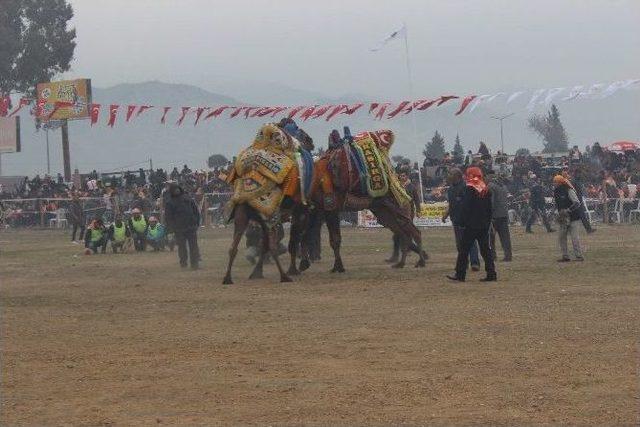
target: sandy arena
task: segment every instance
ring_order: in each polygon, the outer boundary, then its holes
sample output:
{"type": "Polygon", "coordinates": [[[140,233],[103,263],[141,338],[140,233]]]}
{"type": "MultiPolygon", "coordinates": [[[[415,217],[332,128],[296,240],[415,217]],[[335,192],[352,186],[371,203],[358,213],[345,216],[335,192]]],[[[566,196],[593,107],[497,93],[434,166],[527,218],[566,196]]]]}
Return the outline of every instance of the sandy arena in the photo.
{"type": "Polygon", "coordinates": [[[5,425],[365,425],[638,425],[640,421],[639,339],[640,335],[640,229],[636,226],[601,226],[596,234],[585,237],[587,262],[557,264],[556,235],[545,234],[539,226],[533,235],[524,235],[522,228],[512,229],[515,259],[512,264],[498,263],[499,283],[479,284],[482,273],[470,273],[466,284],[449,283],[444,275],[452,272],[455,258],[452,231],[446,227],[422,231],[431,258],[426,269],[407,268],[397,272],[381,261],[389,255],[390,233],[384,230],[343,229],[345,275],[329,274],[332,259],[325,234],[323,238],[323,260],[290,284],[280,284],[274,265],[266,265],[264,280],[249,281],[250,266],[240,253],[234,273],[235,286],[221,286],[231,229],[212,229],[200,233],[204,267],[196,272],[179,270],[175,253],[86,256],[59,231],[11,231],[0,233],[2,391],[0,424],[5,425]]]}

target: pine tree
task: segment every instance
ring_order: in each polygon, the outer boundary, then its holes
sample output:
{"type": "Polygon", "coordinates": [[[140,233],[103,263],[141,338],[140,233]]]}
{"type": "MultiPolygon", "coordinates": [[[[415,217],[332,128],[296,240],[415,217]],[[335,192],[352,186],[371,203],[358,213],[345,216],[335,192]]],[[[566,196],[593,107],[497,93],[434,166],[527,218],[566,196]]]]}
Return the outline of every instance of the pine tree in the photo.
{"type": "Polygon", "coordinates": [[[452,155],[454,164],[462,164],[464,160],[464,149],[461,144],[460,137],[459,139],[459,134],[457,134],[455,139],[455,143],[453,148],[452,155]]]}
{"type": "Polygon", "coordinates": [[[423,155],[427,158],[434,159],[439,161],[444,157],[445,153],[445,143],[444,139],[440,133],[436,131],[432,139],[426,145],[423,151],[423,155]]]}
{"type": "Polygon", "coordinates": [[[528,124],[530,129],[537,133],[540,138],[544,141],[544,146],[543,153],[565,152],[568,151],[569,144],[567,135],[560,118],[560,114],[558,109],[554,103],[545,117],[535,115],[529,118],[528,124]]]}

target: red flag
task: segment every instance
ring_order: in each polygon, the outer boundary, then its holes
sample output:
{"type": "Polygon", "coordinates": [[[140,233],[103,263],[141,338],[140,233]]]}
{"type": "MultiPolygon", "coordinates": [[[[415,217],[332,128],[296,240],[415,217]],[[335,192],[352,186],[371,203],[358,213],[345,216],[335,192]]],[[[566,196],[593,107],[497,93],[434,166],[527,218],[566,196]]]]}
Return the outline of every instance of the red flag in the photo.
{"type": "Polygon", "coordinates": [[[166,116],[168,112],[171,108],[172,107],[163,107],[163,114],[161,118],[161,124],[165,124],[166,120],[166,116]]]}
{"type": "Polygon", "coordinates": [[[97,123],[99,116],[101,105],[102,104],[90,104],[90,116],[91,126],[92,126],[97,123]]]}
{"type": "Polygon", "coordinates": [[[387,108],[390,104],[391,103],[383,103],[375,117],[376,119],[381,120],[384,116],[384,114],[387,108]]]}
{"type": "Polygon", "coordinates": [[[147,105],[142,105],[144,106],[140,106],[136,114],[136,118],[140,116],[143,112],[149,109],[153,108],[153,106],[147,105]]]}
{"type": "Polygon", "coordinates": [[[388,114],[387,118],[392,118],[394,117],[405,109],[406,106],[410,104],[410,101],[403,101],[392,111],[388,114]]]}
{"type": "Polygon", "coordinates": [[[235,110],[230,114],[230,118],[234,118],[240,114],[243,110],[247,108],[248,107],[235,107],[235,110]]]}
{"type": "Polygon", "coordinates": [[[414,108],[415,108],[428,101],[426,100],[416,100],[418,101],[414,101],[404,112],[405,115],[410,113],[414,108]]]}
{"type": "Polygon", "coordinates": [[[9,117],[11,117],[15,115],[17,113],[25,106],[29,105],[31,102],[31,100],[27,98],[21,98],[19,102],[19,104],[17,108],[9,114],[9,117]]]}
{"type": "Polygon", "coordinates": [[[205,120],[209,119],[213,117],[217,117],[225,110],[232,107],[225,106],[221,106],[223,107],[218,107],[218,108],[213,110],[206,115],[204,119],[205,120]]]}
{"type": "Polygon", "coordinates": [[[182,107],[182,112],[180,118],[177,120],[176,125],[179,126],[181,125],[187,114],[191,108],[192,107],[182,107]]]}
{"type": "Polygon", "coordinates": [[[300,106],[292,108],[287,117],[291,119],[303,109],[307,107],[304,106],[300,106]]]}
{"type": "Polygon", "coordinates": [[[136,105],[128,105],[127,110],[126,118],[126,122],[129,122],[133,114],[137,107],[136,105]]]}
{"type": "Polygon", "coordinates": [[[194,124],[195,127],[198,123],[201,116],[205,110],[206,109],[208,109],[205,107],[198,107],[196,110],[196,118],[194,124]]]}
{"type": "Polygon", "coordinates": [[[334,106],[332,105],[328,105],[324,106],[315,111],[310,117],[311,119],[315,119],[320,117],[322,116],[334,106]]]}
{"type": "Polygon", "coordinates": [[[460,115],[467,107],[477,96],[478,95],[472,95],[464,98],[461,104],[459,110],[454,114],[456,115],[460,115]]]}
{"type": "Polygon", "coordinates": [[[377,103],[371,103],[369,109],[369,114],[370,114],[381,104],[377,103]]]}
{"type": "Polygon", "coordinates": [[[438,101],[436,106],[440,106],[446,102],[450,100],[460,98],[457,96],[450,95],[448,96],[441,96],[438,101]]]}
{"type": "Polygon", "coordinates": [[[318,107],[316,106],[312,106],[310,107],[309,107],[302,113],[300,117],[305,121],[308,119],[315,110],[318,107]]]}
{"type": "Polygon", "coordinates": [[[9,108],[10,108],[11,101],[9,96],[7,95],[5,96],[0,97],[0,117],[4,117],[7,116],[9,108]]]}
{"type": "Polygon", "coordinates": [[[112,104],[110,105],[109,114],[109,119],[107,125],[111,127],[113,127],[115,123],[119,107],[120,106],[116,104],[112,104]]]}
{"type": "Polygon", "coordinates": [[[44,108],[46,104],[46,100],[44,99],[39,99],[37,102],[35,113],[35,114],[37,118],[42,118],[40,117],[44,116],[44,108]]]}
{"type": "Polygon", "coordinates": [[[259,107],[247,107],[245,110],[245,119],[249,118],[249,116],[252,110],[255,110],[261,108],[259,107]]]}
{"type": "Polygon", "coordinates": [[[344,114],[351,115],[354,113],[364,105],[363,103],[357,103],[350,107],[347,107],[345,111],[344,110],[344,114]]]}
{"type": "Polygon", "coordinates": [[[436,99],[428,101],[423,101],[420,105],[415,108],[420,111],[423,111],[427,109],[437,102],[440,99],[436,99]]]}
{"type": "Polygon", "coordinates": [[[341,104],[336,106],[335,106],[327,116],[324,120],[328,121],[340,113],[344,110],[348,108],[346,104],[341,104]]]}
{"type": "Polygon", "coordinates": [[[287,107],[275,107],[274,111],[271,114],[272,119],[274,117],[278,114],[282,112],[287,110],[289,108],[287,107]]]}
{"type": "Polygon", "coordinates": [[[270,113],[272,109],[272,107],[261,107],[256,110],[249,116],[252,118],[257,117],[261,117],[270,113]]]}

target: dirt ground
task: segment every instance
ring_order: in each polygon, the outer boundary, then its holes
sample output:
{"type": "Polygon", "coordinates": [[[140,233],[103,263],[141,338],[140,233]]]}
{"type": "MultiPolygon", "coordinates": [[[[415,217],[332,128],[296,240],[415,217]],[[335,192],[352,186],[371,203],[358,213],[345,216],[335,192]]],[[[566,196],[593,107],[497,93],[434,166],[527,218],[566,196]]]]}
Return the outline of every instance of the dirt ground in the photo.
{"type": "Polygon", "coordinates": [[[427,229],[423,233],[431,258],[426,269],[394,271],[381,261],[388,256],[390,233],[384,230],[344,229],[345,275],[331,274],[329,246],[323,247],[323,260],[290,284],[278,284],[274,265],[267,266],[264,280],[248,281],[249,263],[239,256],[232,286],[221,286],[230,229],[211,229],[199,234],[204,259],[201,271],[180,271],[175,253],[82,256],[60,231],[10,231],[0,233],[1,327],[1,425],[9,425],[474,425],[638,425],[640,421],[640,229],[636,226],[602,226],[595,235],[583,236],[587,250],[585,263],[558,264],[555,237],[538,228],[533,236],[514,228],[515,262],[498,264],[499,283],[479,284],[480,273],[470,273],[466,284],[452,284],[443,277],[452,270],[455,256],[451,229],[427,229]]]}

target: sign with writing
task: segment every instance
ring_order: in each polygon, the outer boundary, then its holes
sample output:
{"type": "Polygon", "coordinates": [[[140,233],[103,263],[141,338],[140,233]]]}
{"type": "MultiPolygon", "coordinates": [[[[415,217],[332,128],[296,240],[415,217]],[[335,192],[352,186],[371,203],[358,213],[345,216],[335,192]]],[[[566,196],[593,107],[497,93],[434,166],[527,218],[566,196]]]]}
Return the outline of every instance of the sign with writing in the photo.
{"type": "MultiPolygon", "coordinates": [[[[448,202],[436,202],[434,203],[422,203],[420,215],[414,218],[414,224],[419,227],[449,226],[453,225],[449,219],[442,223],[442,217],[448,207],[448,202]]],[[[367,210],[358,211],[358,226],[367,228],[376,227],[381,227],[376,218],[371,211],[367,210]]]]}
{"type": "Polygon", "coordinates": [[[37,117],[42,120],[46,121],[53,120],[70,120],[88,118],[90,115],[90,104],[92,103],[91,84],[91,79],[78,79],[72,80],[41,83],[37,84],[37,117]]]}
{"type": "Polygon", "coordinates": [[[7,153],[20,152],[20,116],[15,116],[13,117],[0,117],[0,153],[7,153]]]}

